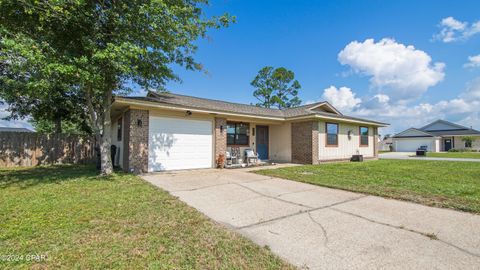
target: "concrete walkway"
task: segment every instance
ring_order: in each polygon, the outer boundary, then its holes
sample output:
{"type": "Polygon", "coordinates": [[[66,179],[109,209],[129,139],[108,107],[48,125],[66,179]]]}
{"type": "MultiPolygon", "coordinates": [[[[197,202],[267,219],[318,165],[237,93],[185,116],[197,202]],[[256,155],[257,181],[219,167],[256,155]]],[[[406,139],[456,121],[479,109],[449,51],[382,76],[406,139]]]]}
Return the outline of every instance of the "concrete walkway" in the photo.
{"type": "Polygon", "coordinates": [[[261,246],[269,246],[272,251],[298,267],[312,269],[480,269],[480,216],[446,209],[433,208],[411,203],[321,187],[259,175],[243,170],[212,170],[205,170],[174,172],[144,175],[145,180],[168,191],[214,220],[227,227],[246,236],[261,246]]]}
{"type": "Polygon", "coordinates": [[[392,152],[388,153],[385,153],[379,154],[379,159],[393,159],[414,160],[430,160],[449,161],[455,161],[480,162],[480,159],[466,158],[452,158],[430,157],[416,157],[414,152],[392,152]]]}

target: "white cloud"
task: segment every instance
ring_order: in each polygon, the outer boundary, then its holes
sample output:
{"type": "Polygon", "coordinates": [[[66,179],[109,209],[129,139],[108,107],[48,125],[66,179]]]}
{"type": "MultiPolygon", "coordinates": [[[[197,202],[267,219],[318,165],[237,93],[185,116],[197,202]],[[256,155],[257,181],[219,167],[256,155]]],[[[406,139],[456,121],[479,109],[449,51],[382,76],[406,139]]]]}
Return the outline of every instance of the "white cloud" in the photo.
{"type": "Polygon", "coordinates": [[[468,36],[469,37],[474,35],[480,33],[480,20],[472,24],[468,31],[466,32],[466,36],[468,36]]]}
{"type": "Polygon", "coordinates": [[[435,85],[443,80],[445,64],[440,62],[432,63],[432,59],[426,52],[416,49],[411,45],[406,45],[399,43],[392,39],[385,38],[377,42],[372,39],[368,39],[363,42],[354,41],[347,45],[338,55],[339,62],[343,65],[349,65],[354,71],[371,77],[370,80],[371,86],[378,89],[389,96],[393,99],[400,102],[417,98],[430,87],[435,85]]]}
{"type": "Polygon", "coordinates": [[[468,82],[465,91],[463,91],[460,95],[460,97],[466,100],[475,100],[480,101],[480,77],[477,78],[472,80],[473,81],[468,82]]]}
{"type": "Polygon", "coordinates": [[[461,22],[450,16],[442,19],[439,25],[441,29],[439,33],[434,36],[436,40],[437,39],[442,41],[446,43],[453,42],[461,40],[466,40],[472,36],[480,32],[480,21],[477,21],[471,24],[467,22],[461,22]]]}
{"type": "Polygon", "coordinates": [[[451,17],[449,17],[442,19],[441,24],[442,26],[447,27],[450,29],[456,30],[459,31],[464,30],[467,25],[467,23],[465,22],[461,22],[457,20],[450,16],[451,17]]]}
{"type": "Polygon", "coordinates": [[[355,95],[350,88],[346,87],[341,87],[337,89],[335,86],[331,86],[325,89],[323,93],[322,98],[330,103],[335,107],[341,111],[348,112],[352,111],[355,108],[360,104],[361,100],[360,98],[356,98],[355,95]]]}
{"type": "Polygon", "coordinates": [[[468,61],[464,66],[464,67],[471,68],[480,67],[480,54],[475,56],[470,56],[468,57],[468,61]]]}
{"type": "Polygon", "coordinates": [[[457,35],[461,34],[465,29],[467,27],[468,23],[464,22],[461,22],[457,20],[452,17],[448,17],[441,20],[440,24],[441,30],[439,34],[437,34],[437,38],[443,41],[444,42],[451,42],[456,40],[457,38],[458,40],[457,35]]]}
{"type": "MultiPolygon", "coordinates": [[[[449,100],[444,100],[434,103],[404,104],[394,102],[388,95],[382,94],[378,94],[370,97],[366,97],[351,104],[356,104],[350,107],[350,111],[344,111],[353,116],[364,117],[392,124],[390,127],[382,129],[381,134],[391,134],[399,132],[410,127],[420,127],[428,123],[438,119],[444,119],[456,122],[463,125],[480,128],[480,77],[468,82],[465,89],[456,98],[449,100]]],[[[350,88],[342,87],[350,91],[345,96],[355,97],[356,95],[350,88]]],[[[325,89],[322,97],[326,99],[326,92],[333,92],[331,87],[325,89]]],[[[335,102],[331,102],[335,107],[335,102]]],[[[341,112],[341,107],[337,107],[341,112]]]]}

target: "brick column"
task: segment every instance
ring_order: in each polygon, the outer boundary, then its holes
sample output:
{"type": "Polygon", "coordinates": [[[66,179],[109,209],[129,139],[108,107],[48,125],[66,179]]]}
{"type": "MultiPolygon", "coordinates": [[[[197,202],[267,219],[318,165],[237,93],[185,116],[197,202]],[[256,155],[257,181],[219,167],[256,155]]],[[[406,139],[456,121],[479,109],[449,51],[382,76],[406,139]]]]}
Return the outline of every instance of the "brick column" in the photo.
{"type": "Polygon", "coordinates": [[[312,138],[312,164],[319,164],[319,122],[317,121],[312,121],[312,132],[311,130],[312,138]]]}
{"type": "Polygon", "coordinates": [[[311,164],[318,164],[319,147],[318,140],[319,125],[318,121],[308,121],[306,122],[296,122],[292,123],[291,128],[292,152],[292,163],[311,164]]]}
{"type": "Polygon", "coordinates": [[[216,162],[220,154],[226,155],[225,154],[225,153],[227,149],[227,122],[226,118],[215,118],[215,147],[214,145],[215,153],[215,162],[216,162]],[[223,129],[222,131],[222,127],[223,125],[223,129]]]}
{"type": "Polygon", "coordinates": [[[136,174],[140,173],[144,173],[148,171],[148,143],[149,121],[149,112],[146,110],[128,110],[124,116],[124,140],[123,169],[128,172],[132,172],[136,174]]]}

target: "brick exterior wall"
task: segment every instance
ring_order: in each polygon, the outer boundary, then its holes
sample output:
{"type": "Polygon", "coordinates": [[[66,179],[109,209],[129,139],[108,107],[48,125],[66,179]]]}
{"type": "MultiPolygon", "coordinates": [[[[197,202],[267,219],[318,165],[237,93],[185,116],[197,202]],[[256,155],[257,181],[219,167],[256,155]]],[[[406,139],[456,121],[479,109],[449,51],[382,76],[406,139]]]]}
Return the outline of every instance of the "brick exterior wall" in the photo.
{"type": "Polygon", "coordinates": [[[225,155],[225,153],[227,149],[227,129],[226,131],[227,126],[227,122],[226,118],[215,118],[215,129],[214,133],[215,139],[215,163],[216,163],[219,156],[221,154],[225,155]],[[221,130],[221,126],[223,126],[223,133],[221,130]]]}
{"type": "Polygon", "coordinates": [[[291,124],[292,155],[292,163],[309,164],[318,164],[319,160],[319,148],[318,139],[319,125],[318,121],[309,121],[305,122],[295,122],[291,124]]]}
{"type": "Polygon", "coordinates": [[[149,112],[146,110],[128,110],[124,116],[124,142],[123,165],[124,171],[136,173],[144,173],[148,171],[148,143],[149,121],[149,112]],[[141,121],[141,126],[139,126],[139,121],[141,121]]]}

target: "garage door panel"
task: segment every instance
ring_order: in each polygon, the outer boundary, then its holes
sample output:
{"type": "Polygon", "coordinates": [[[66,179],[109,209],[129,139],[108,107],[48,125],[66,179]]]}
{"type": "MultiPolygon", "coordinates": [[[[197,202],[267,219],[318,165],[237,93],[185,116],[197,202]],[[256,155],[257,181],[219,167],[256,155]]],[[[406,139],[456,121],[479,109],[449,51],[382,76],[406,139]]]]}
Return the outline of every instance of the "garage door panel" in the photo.
{"type": "Polygon", "coordinates": [[[149,140],[149,171],[156,171],[203,168],[208,168],[212,166],[212,157],[213,153],[212,148],[213,144],[212,125],[212,121],[159,117],[151,117],[150,121],[149,140]]]}
{"type": "Polygon", "coordinates": [[[417,150],[420,146],[427,146],[427,150],[429,151],[433,151],[434,147],[434,140],[432,139],[423,139],[414,138],[410,139],[397,139],[395,142],[395,150],[398,152],[413,152],[417,150]]]}

